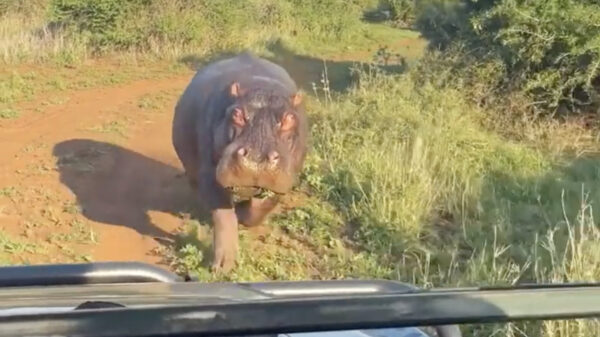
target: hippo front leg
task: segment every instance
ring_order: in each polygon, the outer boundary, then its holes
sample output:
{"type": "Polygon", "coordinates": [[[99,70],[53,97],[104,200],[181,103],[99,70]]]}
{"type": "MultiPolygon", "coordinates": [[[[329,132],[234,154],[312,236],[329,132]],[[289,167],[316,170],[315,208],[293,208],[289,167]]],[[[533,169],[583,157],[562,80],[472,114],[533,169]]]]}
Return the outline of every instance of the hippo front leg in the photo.
{"type": "Polygon", "coordinates": [[[275,208],[279,202],[279,196],[264,198],[265,199],[251,198],[250,200],[240,203],[235,206],[235,211],[240,224],[249,227],[256,226],[262,223],[275,208]]]}
{"type": "Polygon", "coordinates": [[[214,229],[213,246],[214,244],[214,258],[212,268],[215,271],[229,272],[235,265],[238,248],[238,226],[236,214],[233,208],[229,208],[227,209],[216,209],[211,212],[214,229]]]}
{"type": "Polygon", "coordinates": [[[238,249],[238,221],[233,204],[230,192],[218,185],[214,177],[214,172],[209,172],[200,175],[201,187],[200,192],[210,211],[213,224],[213,259],[212,267],[213,271],[229,272],[235,265],[238,249]]]}

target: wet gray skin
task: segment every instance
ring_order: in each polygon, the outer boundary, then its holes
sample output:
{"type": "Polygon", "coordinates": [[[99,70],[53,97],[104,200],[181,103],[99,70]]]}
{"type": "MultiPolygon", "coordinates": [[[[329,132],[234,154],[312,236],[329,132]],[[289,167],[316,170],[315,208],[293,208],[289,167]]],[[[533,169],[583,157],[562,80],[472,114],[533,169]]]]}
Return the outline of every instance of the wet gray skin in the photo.
{"type": "Polygon", "coordinates": [[[235,57],[213,63],[200,70],[193,78],[176,105],[172,131],[173,145],[191,183],[197,190],[201,201],[210,210],[214,227],[214,268],[227,272],[234,266],[238,243],[238,222],[248,226],[260,224],[277,205],[279,195],[287,193],[293,188],[303,164],[307,150],[308,127],[300,94],[295,83],[281,66],[247,53],[243,53],[235,57]]]}

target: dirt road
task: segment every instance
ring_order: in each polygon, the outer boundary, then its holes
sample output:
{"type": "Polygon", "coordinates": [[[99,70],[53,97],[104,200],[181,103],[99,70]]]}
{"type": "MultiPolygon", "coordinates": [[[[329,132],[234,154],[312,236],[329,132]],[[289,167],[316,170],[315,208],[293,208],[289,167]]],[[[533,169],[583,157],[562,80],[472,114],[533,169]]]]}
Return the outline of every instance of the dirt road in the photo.
{"type": "Polygon", "coordinates": [[[0,238],[0,248],[13,253],[9,258],[13,263],[34,263],[79,260],[109,261],[126,261],[130,260],[158,263],[160,258],[151,253],[158,245],[156,237],[164,238],[178,228],[182,221],[177,215],[189,202],[190,191],[184,180],[179,177],[180,165],[172,148],[170,137],[173,105],[192,75],[155,80],[144,80],[114,87],[89,89],[69,92],[67,102],[46,107],[40,112],[31,112],[42,100],[23,103],[18,108],[27,112],[17,119],[4,122],[0,127],[0,229],[4,238],[0,238]]]}

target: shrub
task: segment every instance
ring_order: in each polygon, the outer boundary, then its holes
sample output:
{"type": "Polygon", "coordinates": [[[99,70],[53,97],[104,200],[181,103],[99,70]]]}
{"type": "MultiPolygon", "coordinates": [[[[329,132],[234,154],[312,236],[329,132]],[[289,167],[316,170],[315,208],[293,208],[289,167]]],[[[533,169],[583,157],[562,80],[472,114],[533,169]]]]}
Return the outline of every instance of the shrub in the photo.
{"type": "Polygon", "coordinates": [[[383,0],[381,5],[389,9],[391,17],[392,22],[396,25],[400,27],[410,27],[414,23],[416,12],[415,13],[417,2],[417,0],[383,0]]]}
{"type": "Polygon", "coordinates": [[[600,25],[600,6],[596,1],[562,0],[536,1],[490,0],[483,1],[461,0],[447,1],[437,0],[428,2],[419,8],[417,27],[432,43],[432,47],[448,51],[452,46],[461,45],[469,55],[480,61],[502,64],[505,71],[498,73],[509,80],[496,79],[491,81],[499,85],[495,90],[505,93],[517,90],[530,96],[533,106],[554,111],[562,107],[576,108],[593,107],[600,103],[598,92],[600,81],[600,25]]]}
{"type": "Polygon", "coordinates": [[[273,0],[262,1],[250,0],[224,2],[217,0],[133,0],[129,1],[117,0],[51,0],[50,18],[53,23],[62,26],[73,35],[82,35],[89,39],[90,45],[98,50],[131,49],[146,51],[154,49],[158,46],[168,46],[178,48],[197,48],[203,51],[245,46],[254,41],[280,34],[304,35],[312,40],[341,39],[348,36],[359,24],[357,19],[361,7],[360,3],[333,0],[313,2],[294,0],[277,1],[273,0]]]}
{"type": "Polygon", "coordinates": [[[129,1],[111,0],[52,0],[50,8],[50,19],[52,23],[60,25],[72,33],[87,36],[94,47],[101,49],[113,46],[121,48],[138,45],[144,34],[135,26],[134,14],[138,16],[143,8],[152,2],[152,0],[133,0],[129,1]]]}

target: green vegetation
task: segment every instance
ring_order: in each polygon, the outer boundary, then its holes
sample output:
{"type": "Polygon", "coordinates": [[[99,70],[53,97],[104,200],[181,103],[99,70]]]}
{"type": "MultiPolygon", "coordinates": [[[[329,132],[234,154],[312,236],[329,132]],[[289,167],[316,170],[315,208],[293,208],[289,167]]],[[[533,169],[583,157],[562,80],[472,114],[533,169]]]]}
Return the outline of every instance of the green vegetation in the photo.
{"type": "Polygon", "coordinates": [[[391,21],[395,26],[404,27],[410,27],[414,22],[416,18],[418,0],[381,0],[379,3],[379,10],[387,11],[389,13],[387,19],[391,21]]]}
{"type": "Polygon", "coordinates": [[[117,120],[112,120],[103,123],[100,125],[89,128],[88,130],[101,133],[105,133],[117,135],[122,137],[126,137],[127,126],[125,121],[117,120]]]}
{"type": "Polygon", "coordinates": [[[433,76],[443,76],[450,72],[457,79],[481,90],[472,92],[480,102],[493,100],[492,106],[498,105],[498,98],[505,107],[512,100],[521,100],[518,108],[512,106],[510,110],[536,114],[565,114],[569,112],[595,112],[600,106],[599,90],[600,82],[600,30],[597,23],[600,19],[600,6],[597,1],[561,0],[541,1],[483,0],[381,0],[377,12],[397,26],[412,26],[419,30],[430,43],[431,48],[444,51],[433,63],[444,63],[438,73],[432,72],[433,76]]]}
{"type": "Polygon", "coordinates": [[[13,119],[19,117],[19,112],[13,109],[9,108],[5,108],[5,109],[0,110],[0,119],[13,119]]]}
{"type": "Polygon", "coordinates": [[[150,94],[146,94],[139,98],[137,105],[140,109],[153,112],[164,112],[168,107],[171,98],[175,95],[179,94],[179,91],[161,91],[161,92],[150,94]]]}
{"type": "Polygon", "coordinates": [[[360,16],[362,9],[369,0],[308,2],[296,0],[260,1],[255,0],[224,2],[211,0],[201,1],[175,0],[135,0],[131,1],[111,0],[59,0],[37,1],[35,6],[23,6],[20,0],[2,0],[7,2],[0,28],[0,54],[5,62],[17,62],[23,60],[52,60],[64,63],[76,63],[94,53],[120,52],[141,53],[161,58],[184,57],[189,54],[207,55],[225,50],[239,50],[243,48],[254,48],[259,44],[275,37],[292,38],[297,41],[304,41],[304,45],[335,41],[339,47],[357,38],[364,28],[356,18],[360,16]]]}
{"type": "MultiPolygon", "coordinates": [[[[31,253],[35,251],[35,246],[31,244],[23,243],[22,241],[12,238],[4,233],[0,233],[0,252],[2,255],[7,254],[17,254],[25,252],[29,252],[31,253]]],[[[0,262],[2,259],[0,257],[0,262]]]]}
{"type": "Polygon", "coordinates": [[[88,226],[83,221],[75,219],[69,224],[70,232],[66,233],[55,233],[51,234],[48,240],[51,242],[56,241],[68,243],[97,243],[97,234],[88,226]]]}
{"type": "Polygon", "coordinates": [[[16,108],[16,104],[31,101],[42,100],[34,109],[39,112],[45,106],[59,104],[65,101],[65,92],[71,90],[95,88],[151,78],[156,79],[175,75],[186,70],[182,65],[174,65],[167,67],[163,64],[142,61],[130,62],[126,60],[95,60],[86,66],[80,65],[76,67],[62,68],[49,67],[45,68],[36,66],[31,69],[19,70],[9,65],[4,69],[0,69],[0,119],[14,119],[26,114],[16,108]]]}
{"type": "MultiPolygon", "coordinates": [[[[530,1],[405,1],[401,0],[373,1],[264,1],[70,0],[39,1],[38,9],[20,6],[20,1],[12,0],[0,8],[0,56],[5,63],[43,62],[77,67],[58,71],[52,80],[41,71],[1,73],[0,102],[10,109],[17,102],[35,97],[38,93],[113,84],[140,78],[138,62],[160,59],[198,65],[214,57],[248,48],[281,62],[312,96],[307,98],[312,130],[312,148],[296,195],[299,205],[271,219],[268,234],[242,230],[240,265],[231,276],[209,274],[211,234],[208,224],[189,220],[179,240],[161,252],[177,272],[197,274],[202,280],[388,278],[430,287],[600,280],[600,233],[595,209],[600,208],[600,143],[596,125],[574,118],[552,119],[554,112],[585,111],[593,121],[598,104],[598,82],[600,58],[600,9],[597,2],[568,0],[530,1]],[[393,25],[360,22],[363,11],[377,7],[389,11],[393,25]],[[120,60],[118,77],[106,67],[92,72],[81,60],[120,60]],[[431,44],[424,56],[417,34],[395,28],[414,24],[431,44]],[[321,82],[311,76],[322,73],[321,82]]],[[[599,336],[600,324],[590,321],[466,327],[467,336],[599,336]]],[[[157,96],[141,96],[135,104],[141,109],[160,112],[167,101],[176,99],[179,92],[162,92],[157,96]]],[[[59,240],[96,241],[95,235],[85,227],[73,225],[73,233],[61,234],[59,240]]],[[[116,118],[93,130],[124,135],[128,126],[116,118]]],[[[94,170],[87,162],[65,156],[60,164],[94,170]]],[[[179,66],[160,71],[153,67],[142,79],[182,70],[179,66]]],[[[1,189],[0,200],[10,200],[14,189],[1,189]]],[[[79,209],[67,203],[63,211],[77,215],[79,209]]],[[[11,247],[0,236],[0,251],[11,247]]]]}
{"type": "MultiPolygon", "coordinates": [[[[278,229],[261,239],[247,231],[242,235],[240,265],[233,275],[223,276],[229,280],[372,278],[396,279],[426,287],[437,286],[509,285],[521,282],[557,282],[595,280],[600,279],[600,234],[593,214],[600,200],[598,158],[586,158],[558,161],[554,153],[527,144],[506,139],[482,126],[481,121],[487,112],[470,103],[458,90],[416,85],[412,76],[363,73],[357,88],[324,104],[313,101],[310,108],[313,128],[313,150],[302,178],[302,190],[310,195],[302,206],[274,218],[269,224],[278,229]]],[[[211,235],[190,231],[184,241],[175,247],[173,262],[177,270],[195,272],[202,280],[219,280],[223,278],[208,273],[211,235]]],[[[503,336],[515,328],[524,330],[526,336],[592,336],[600,332],[596,322],[549,323],[543,326],[529,325],[495,327],[503,336]]],[[[489,328],[469,330],[475,336],[490,336],[493,332],[489,328]]]]}
{"type": "Polygon", "coordinates": [[[282,34],[310,34],[329,40],[345,37],[349,27],[357,24],[354,18],[362,8],[351,2],[308,2],[299,7],[297,1],[238,1],[225,4],[217,1],[157,1],[139,0],[125,2],[116,0],[87,1],[75,0],[57,0],[51,2],[51,20],[66,27],[69,31],[86,36],[91,47],[102,49],[106,48],[150,50],[153,46],[168,43],[174,47],[178,45],[218,50],[241,46],[251,41],[246,40],[261,38],[276,31],[282,34]],[[336,15],[316,16],[323,13],[336,13],[336,15]],[[207,13],[200,17],[197,13],[207,13]]]}
{"type": "Polygon", "coordinates": [[[599,89],[600,85],[600,28],[597,24],[600,20],[600,4],[596,1],[567,0],[533,1],[490,0],[485,1],[431,1],[422,7],[416,26],[433,45],[453,53],[457,52],[455,47],[460,46],[461,50],[454,66],[456,71],[466,73],[464,77],[476,82],[486,82],[492,92],[503,95],[521,92],[528,98],[530,109],[523,109],[539,113],[552,113],[582,110],[592,112],[600,107],[599,89]]]}

